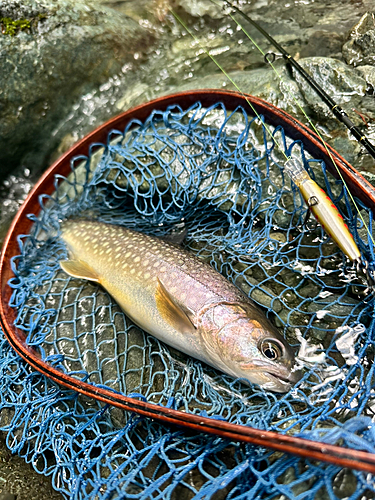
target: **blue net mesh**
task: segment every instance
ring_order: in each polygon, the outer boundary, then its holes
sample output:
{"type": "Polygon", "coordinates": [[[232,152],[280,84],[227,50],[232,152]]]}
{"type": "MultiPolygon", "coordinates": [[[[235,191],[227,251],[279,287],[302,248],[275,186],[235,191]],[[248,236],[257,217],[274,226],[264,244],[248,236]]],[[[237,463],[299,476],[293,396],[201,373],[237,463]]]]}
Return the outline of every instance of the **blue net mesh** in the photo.
{"type": "MultiPolygon", "coordinates": [[[[40,197],[41,213],[31,216],[35,223],[30,234],[19,237],[20,253],[11,263],[16,277],[9,282],[13,290],[11,305],[17,309],[16,326],[24,331],[29,345],[40,352],[41,356],[63,372],[90,383],[165,406],[236,423],[375,452],[375,428],[372,423],[375,406],[373,368],[374,302],[366,290],[368,284],[314,220],[304,224],[306,209],[300,193],[284,172],[282,150],[301,159],[312,177],[328,192],[342,213],[364,255],[372,265],[372,248],[362,221],[372,227],[372,212],[358,201],[362,220],[355,212],[343,186],[326,171],[324,163],[306,154],[302,143],[288,138],[281,127],[273,128],[271,137],[260,119],[250,119],[241,107],[229,114],[221,103],[206,110],[198,103],[185,112],[175,105],[164,112],[154,111],[144,123],[133,121],[122,131],[111,131],[106,144],[92,144],[89,156],[72,159],[72,173],[66,178],[57,177],[54,195],[40,197]],[[77,215],[123,225],[158,237],[186,231],[183,246],[213,266],[259,304],[297,351],[304,368],[304,378],[286,395],[274,394],[255,386],[250,387],[163,344],[134,325],[101,287],[65,275],[58,263],[69,255],[60,237],[60,221],[77,215]]],[[[374,494],[375,488],[364,473],[342,470],[330,465],[308,462],[257,447],[163,425],[100,403],[63,388],[33,370],[14,353],[2,335],[0,344],[1,428],[7,432],[7,445],[32,463],[37,470],[52,477],[55,488],[72,498],[107,499],[195,499],[312,498],[323,493],[328,498],[359,498],[374,494]]]]}

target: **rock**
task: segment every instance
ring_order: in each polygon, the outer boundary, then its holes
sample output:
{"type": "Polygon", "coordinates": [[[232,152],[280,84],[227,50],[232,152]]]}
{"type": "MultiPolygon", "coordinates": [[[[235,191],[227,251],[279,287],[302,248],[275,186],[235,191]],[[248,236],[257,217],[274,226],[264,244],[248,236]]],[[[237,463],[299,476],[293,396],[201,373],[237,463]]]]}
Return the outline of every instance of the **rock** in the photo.
{"type": "Polygon", "coordinates": [[[362,65],[364,66],[359,66],[356,68],[358,73],[364,78],[366,82],[370,85],[373,92],[375,91],[375,67],[370,65],[362,65]]]}
{"type": "Polygon", "coordinates": [[[303,297],[308,298],[308,297],[312,298],[317,297],[321,290],[320,286],[314,282],[310,280],[307,280],[298,290],[298,294],[303,297]]]}
{"type": "MultiPolygon", "coordinates": [[[[353,107],[358,107],[362,97],[366,92],[367,85],[364,78],[343,62],[335,59],[323,57],[311,57],[298,61],[303,68],[325,91],[329,95],[340,105],[349,109],[353,107]]],[[[315,113],[322,117],[332,116],[328,107],[317,95],[317,94],[299,74],[295,71],[295,78],[298,83],[300,90],[305,100],[315,113]]]]}
{"type": "Polygon", "coordinates": [[[332,489],[334,493],[337,498],[342,499],[347,498],[354,494],[357,486],[357,479],[355,475],[352,470],[346,468],[342,468],[333,478],[332,483],[332,489]]]}
{"type": "Polygon", "coordinates": [[[307,307],[307,312],[316,314],[313,325],[320,329],[312,333],[313,336],[322,340],[327,336],[327,329],[334,330],[343,324],[352,314],[355,315],[355,309],[359,306],[359,301],[348,296],[343,297],[332,293],[330,296],[313,300],[307,307]],[[319,338],[321,334],[323,338],[319,338]]]}
{"type": "Polygon", "coordinates": [[[332,57],[335,53],[335,57],[342,58],[341,49],[344,39],[342,34],[334,33],[327,31],[322,30],[318,30],[313,33],[309,39],[307,44],[301,49],[300,56],[302,58],[319,56],[320,57],[332,57]]]}
{"type": "Polygon", "coordinates": [[[343,47],[342,53],[347,63],[355,66],[364,65],[374,65],[375,61],[375,31],[373,13],[367,12],[362,17],[358,23],[353,28],[350,34],[350,39],[343,47]]]}
{"type": "MultiPolygon", "coordinates": [[[[251,94],[266,100],[274,105],[288,110],[289,113],[300,114],[300,110],[296,105],[293,97],[303,105],[305,104],[303,97],[296,82],[290,76],[284,63],[278,61],[275,66],[281,78],[281,81],[270,67],[257,68],[251,71],[234,71],[229,74],[231,78],[242,92],[251,94]]],[[[226,76],[222,74],[213,74],[198,78],[184,84],[180,90],[188,90],[196,88],[221,88],[235,90],[234,86],[231,84],[226,76]]]]}
{"type": "Polygon", "coordinates": [[[99,0],[101,5],[105,5],[133,19],[138,23],[149,29],[160,29],[160,23],[165,22],[165,18],[169,11],[171,0],[150,0],[140,1],[118,0],[99,0]]]}
{"type": "Polygon", "coordinates": [[[63,500],[63,495],[59,492],[55,491],[52,486],[50,476],[44,477],[34,469],[36,462],[32,464],[25,462],[24,458],[10,452],[7,446],[5,435],[0,435],[0,480],[1,484],[0,493],[0,500],[18,500],[35,499],[63,500]]]}
{"type": "Polygon", "coordinates": [[[71,111],[71,107],[78,97],[89,92],[108,80],[111,75],[120,72],[125,63],[134,63],[134,55],[145,49],[152,38],[150,34],[131,19],[99,4],[82,0],[40,0],[27,0],[22,3],[16,0],[2,1],[0,8],[0,18],[29,21],[29,27],[0,35],[0,62],[2,70],[0,78],[0,160],[3,175],[23,159],[32,164],[41,163],[57,143],[59,135],[55,128],[58,122],[71,111]]]}
{"type": "Polygon", "coordinates": [[[184,0],[177,0],[175,3],[182,8],[188,13],[192,16],[196,17],[209,16],[214,19],[221,19],[225,15],[221,6],[214,3],[209,0],[191,0],[187,2],[184,0]]]}

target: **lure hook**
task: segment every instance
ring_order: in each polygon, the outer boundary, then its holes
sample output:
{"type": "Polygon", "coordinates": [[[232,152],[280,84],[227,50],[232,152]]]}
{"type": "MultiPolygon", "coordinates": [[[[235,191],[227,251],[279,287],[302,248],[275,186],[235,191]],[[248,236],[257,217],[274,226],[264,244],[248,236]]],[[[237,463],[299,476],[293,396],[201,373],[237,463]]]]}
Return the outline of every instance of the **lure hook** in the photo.
{"type": "Polygon", "coordinates": [[[363,259],[359,261],[357,261],[357,272],[359,271],[363,271],[367,281],[367,290],[371,292],[374,296],[375,294],[375,283],[374,270],[370,268],[368,261],[363,259]]]}

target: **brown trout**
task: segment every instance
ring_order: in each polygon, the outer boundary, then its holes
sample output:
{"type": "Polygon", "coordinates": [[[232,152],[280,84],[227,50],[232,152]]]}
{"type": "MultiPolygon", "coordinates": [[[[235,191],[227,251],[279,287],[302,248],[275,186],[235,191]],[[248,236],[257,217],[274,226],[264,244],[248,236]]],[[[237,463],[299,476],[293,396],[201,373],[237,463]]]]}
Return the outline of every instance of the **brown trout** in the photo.
{"type": "Polygon", "coordinates": [[[294,356],[291,348],[275,328],[251,300],[213,268],[182,248],[156,237],[148,236],[120,226],[84,220],[70,220],[62,225],[62,237],[68,248],[71,260],[60,262],[62,269],[71,276],[97,282],[104,287],[133,322],[160,340],[236,378],[241,378],[275,392],[287,392],[300,377],[299,372],[294,370],[294,356]]]}

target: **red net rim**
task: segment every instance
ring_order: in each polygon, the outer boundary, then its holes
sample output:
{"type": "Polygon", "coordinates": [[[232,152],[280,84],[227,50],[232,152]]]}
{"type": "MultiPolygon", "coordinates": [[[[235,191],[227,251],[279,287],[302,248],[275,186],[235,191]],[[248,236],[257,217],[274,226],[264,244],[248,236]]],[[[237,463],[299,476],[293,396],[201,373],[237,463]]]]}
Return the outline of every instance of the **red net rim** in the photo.
{"type": "Polygon", "coordinates": [[[303,140],[304,148],[314,157],[324,160],[328,169],[334,176],[338,176],[336,169],[331,160],[333,158],[342,176],[354,195],[375,212],[375,189],[343,158],[328,145],[329,154],[317,135],[304,125],[290,115],[263,100],[250,95],[243,95],[236,92],[217,90],[198,90],[174,94],[159,98],[131,109],[111,119],[87,135],[62,156],[43,174],[30,193],[16,215],[4,241],[0,262],[0,281],[1,285],[0,306],[0,321],[5,334],[10,344],[23,359],[36,370],[64,386],[85,395],[135,413],[169,423],[190,428],[198,432],[206,432],[237,441],[242,441],[311,459],[329,462],[336,465],[375,473],[375,454],[345,448],[239,425],[190,414],[132,398],[82,382],[59,371],[43,361],[24,342],[23,332],[14,327],[15,311],[8,305],[12,291],[7,281],[14,276],[11,267],[11,259],[19,253],[17,238],[19,234],[28,234],[33,223],[27,216],[31,213],[38,214],[40,208],[38,199],[41,194],[51,194],[54,190],[55,175],[67,176],[70,171],[70,162],[73,157],[80,155],[88,155],[90,145],[97,143],[106,143],[109,132],[114,129],[123,130],[132,119],[144,121],[154,109],[164,111],[169,105],[178,105],[184,110],[199,100],[205,108],[222,101],[227,110],[232,110],[241,105],[250,115],[255,116],[247,101],[248,99],[259,114],[264,115],[266,122],[275,126],[281,125],[288,136],[295,140],[303,140]]]}

